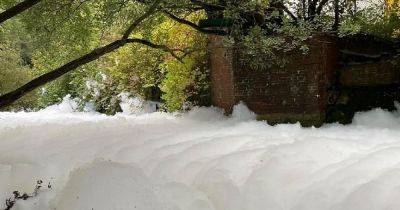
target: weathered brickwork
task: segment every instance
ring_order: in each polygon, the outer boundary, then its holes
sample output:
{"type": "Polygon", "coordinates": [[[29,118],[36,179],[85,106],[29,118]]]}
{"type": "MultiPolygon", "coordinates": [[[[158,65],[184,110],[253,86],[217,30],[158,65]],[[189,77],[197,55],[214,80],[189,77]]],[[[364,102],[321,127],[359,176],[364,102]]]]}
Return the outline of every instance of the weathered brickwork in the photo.
{"type": "MultiPolygon", "coordinates": [[[[286,122],[300,122],[304,125],[320,125],[324,122],[337,120],[336,116],[344,113],[351,117],[354,112],[364,110],[378,106],[387,108],[394,107],[392,102],[400,97],[398,93],[400,80],[399,66],[400,58],[383,59],[376,56],[380,53],[386,55],[388,47],[383,46],[379,41],[370,41],[361,39],[360,43],[372,45],[366,46],[364,52],[358,43],[350,40],[341,41],[327,36],[315,36],[307,42],[311,50],[306,54],[293,52],[281,55],[286,59],[287,63],[284,67],[268,67],[261,69],[253,69],[243,54],[241,48],[237,46],[224,46],[222,37],[216,36],[210,36],[210,60],[212,72],[212,100],[214,105],[224,108],[228,114],[232,111],[232,107],[240,101],[245,102],[250,109],[258,114],[259,118],[267,121],[272,124],[286,122]],[[365,59],[373,59],[371,63],[365,62],[365,59]],[[356,64],[360,61],[364,61],[362,65],[356,64]]],[[[266,56],[265,61],[267,66],[269,60],[266,56]]]]}
{"type": "Polygon", "coordinates": [[[236,103],[235,98],[233,75],[233,62],[232,52],[228,46],[224,46],[222,38],[218,36],[211,36],[209,37],[210,59],[211,70],[212,98],[213,105],[224,108],[227,112],[231,112],[234,103],[236,103]]]}
{"type": "Polygon", "coordinates": [[[229,112],[235,104],[240,101],[244,101],[250,109],[258,114],[260,118],[272,123],[301,121],[305,124],[318,124],[323,122],[327,98],[327,88],[332,80],[332,75],[337,58],[336,51],[331,41],[327,38],[316,38],[310,41],[310,50],[308,54],[294,53],[284,55],[287,60],[287,64],[283,67],[269,67],[265,69],[253,69],[247,64],[246,59],[241,53],[240,48],[230,47],[221,48],[222,37],[212,36],[210,40],[211,52],[212,84],[212,89],[213,101],[216,106],[222,107],[229,112]]]}
{"type": "Polygon", "coordinates": [[[400,82],[399,79],[400,72],[396,70],[395,66],[400,62],[400,58],[395,58],[397,59],[383,60],[375,63],[360,65],[345,67],[341,68],[340,83],[345,86],[370,86],[389,85],[400,82]]]}

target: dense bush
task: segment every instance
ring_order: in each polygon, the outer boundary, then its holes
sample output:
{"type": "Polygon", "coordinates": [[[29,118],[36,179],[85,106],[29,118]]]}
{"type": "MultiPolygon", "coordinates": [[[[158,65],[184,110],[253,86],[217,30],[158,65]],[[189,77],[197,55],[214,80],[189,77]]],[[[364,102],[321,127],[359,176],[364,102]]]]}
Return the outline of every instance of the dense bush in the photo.
{"type": "MultiPolygon", "coordinates": [[[[167,40],[170,44],[172,48],[189,49],[193,51],[181,61],[167,57],[161,65],[161,71],[165,76],[159,85],[159,86],[162,91],[162,100],[165,104],[166,111],[174,111],[182,109],[186,109],[197,105],[201,106],[209,104],[209,73],[206,50],[206,35],[199,33],[188,27],[183,25],[177,25],[172,20],[167,20],[161,24],[153,34],[154,38],[167,40]]],[[[191,20],[195,22],[204,17],[200,13],[199,15],[190,17],[191,20]]]]}
{"type": "Polygon", "coordinates": [[[209,105],[209,71],[206,64],[205,66],[202,62],[205,58],[187,57],[181,62],[174,60],[170,61],[165,64],[165,68],[168,73],[167,74],[161,85],[161,89],[164,93],[162,97],[165,103],[165,106],[168,111],[175,111],[181,109],[186,109],[198,105],[209,105]]]}

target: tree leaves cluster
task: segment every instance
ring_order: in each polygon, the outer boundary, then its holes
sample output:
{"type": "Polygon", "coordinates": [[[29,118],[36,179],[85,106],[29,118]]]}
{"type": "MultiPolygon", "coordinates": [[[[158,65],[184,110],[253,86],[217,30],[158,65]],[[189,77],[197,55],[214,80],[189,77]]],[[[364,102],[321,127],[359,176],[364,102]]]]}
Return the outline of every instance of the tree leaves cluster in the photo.
{"type": "Polygon", "coordinates": [[[266,3],[254,1],[251,7],[230,7],[232,1],[224,1],[229,9],[224,11],[222,17],[227,18],[232,18],[233,22],[233,26],[230,32],[231,37],[227,41],[228,45],[233,42],[240,43],[241,49],[244,49],[248,63],[255,69],[264,69],[271,65],[276,65],[281,66],[285,64],[285,60],[281,55],[286,52],[294,50],[299,50],[306,54],[309,48],[305,41],[316,34],[323,34],[331,36],[338,36],[342,37],[359,33],[366,33],[389,39],[398,37],[400,27],[398,3],[394,2],[385,5],[384,1],[374,1],[370,2],[357,0],[287,0],[271,0],[266,3]]]}

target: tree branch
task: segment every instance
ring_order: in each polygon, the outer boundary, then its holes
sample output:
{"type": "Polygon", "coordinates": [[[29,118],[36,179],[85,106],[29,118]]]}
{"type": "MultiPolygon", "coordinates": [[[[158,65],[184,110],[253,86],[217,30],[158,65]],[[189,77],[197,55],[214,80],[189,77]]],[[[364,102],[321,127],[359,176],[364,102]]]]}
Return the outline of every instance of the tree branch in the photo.
{"type": "Polygon", "coordinates": [[[155,11],[158,4],[161,0],[157,0],[149,9],[145,14],[141,16],[132,23],[125,32],[121,39],[115,41],[105,46],[97,48],[92,51],[91,52],[65,64],[60,67],[55,69],[36,78],[15,90],[0,96],[0,108],[7,106],[11,104],[19,99],[26,94],[35,89],[48,83],[76,69],[81,66],[93,61],[103,56],[120,48],[128,43],[139,43],[153,48],[162,50],[171,54],[175,59],[181,60],[180,56],[177,56],[175,52],[179,50],[171,49],[164,45],[155,44],[147,40],[135,38],[129,38],[129,35],[147,18],[155,11]]]}
{"type": "Polygon", "coordinates": [[[282,6],[283,11],[287,13],[293,20],[294,22],[298,22],[298,19],[286,6],[282,5],[283,7],[282,6]]]}
{"type": "Polygon", "coordinates": [[[24,85],[20,87],[15,90],[1,96],[0,97],[0,108],[11,104],[29,92],[49,82],[54,80],[71,71],[98,58],[119,48],[125,44],[123,41],[119,40],[102,47],[98,48],[87,54],[64,65],[54,70],[44,74],[32,80],[24,85]]]}
{"type": "Polygon", "coordinates": [[[144,39],[135,38],[131,38],[126,40],[127,43],[139,43],[147,46],[152,48],[161,50],[170,54],[176,59],[180,61],[182,60],[182,57],[179,57],[176,53],[177,51],[182,52],[182,50],[180,49],[172,49],[165,45],[156,44],[144,39]]]}
{"type": "Polygon", "coordinates": [[[176,51],[181,51],[183,50],[171,49],[164,45],[155,44],[149,41],[144,39],[133,38],[131,39],[121,39],[113,42],[105,46],[95,49],[89,53],[47,73],[44,74],[32,80],[24,85],[20,87],[15,90],[8,93],[0,96],[0,108],[7,106],[19,99],[23,96],[31,91],[68,73],[76,69],[101,57],[122,47],[128,43],[137,43],[145,45],[149,47],[162,50],[162,51],[170,53],[173,57],[181,61],[182,58],[175,54],[176,51]]]}
{"type": "Polygon", "coordinates": [[[185,19],[179,17],[167,11],[164,11],[165,14],[170,18],[179,23],[189,26],[194,29],[198,31],[207,34],[223,35],[222,36],[229,34],[227,32],[223,30],[213,29],[206,29],[202,28],[196,24],[185,19]]]}
{"type": "Polygon", "coordinates": [[[156,11],[158,4],[162,1],[160,0],[155,0],[155,1],[145,13],[134,21],[133,22],[125,32],[123,35],[122,39],[124,40],[128,39],[128,38],[133,31],[134,30],[138,27],[141,23],[142,22],[150,16],[156,11]]]}
{"type": "Polygon", "coordinates": [[[0,14],[0,24],[13,17],[23,12],[33,6],[40,2],[42,0],[26,0],[8,9],[1,13],[0,14]]]}
{"type": "Polygon", "coordinates": [[[340,15],[339,0],[334,0],[334,23],[332,27],[333,32],[334,31],[337,31],[338,27],[339,29],[340,19],[340,15]]]}
{"type": "Polygon", "coordinates": [[[308,17],[306,17],[310,20],[314,20],[316,13],[316,9],[318,0],[308,0],[308,17]]]}
{"type": "Polygon", "coordinates": [[[329,0],[322,0],[319,4],[316,10],[316,14],[320,15],[324,7],[329,0]]]}
{"type": "Polygon", "coordinates": [[[274,6],[276,7],[272,7],[270,8],[281,9],[291,17],[294,22],[298,22],[298,18],[288,9],[290,8],[288,8],[281,2],[278,3],[274,6]]]}

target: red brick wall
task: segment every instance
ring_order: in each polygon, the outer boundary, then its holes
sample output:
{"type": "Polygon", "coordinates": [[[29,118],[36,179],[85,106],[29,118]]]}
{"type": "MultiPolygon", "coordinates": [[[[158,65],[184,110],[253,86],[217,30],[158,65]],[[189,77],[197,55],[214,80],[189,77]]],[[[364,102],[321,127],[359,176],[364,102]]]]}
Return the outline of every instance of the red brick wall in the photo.
{"type": "Polygon", "coordinates": [[[233,65],[232,61],[233,59],[232,54],[232,50],[228,47],[223,45],[223,38],[219,36],[214,35],[210,35],[209,38],[210,60],[211,70],[211,80],[212,88],[211,92],[212,100],[213,105],[224,108],[228,113],[231,112],[232,108],[235,103],[235,96],[233,80],[233,65]]]}
{"type": "Polygon", "coordinates": [[[400,79],[399,75],[400,75],[398,64],[396,64],[400,62],[400,58],[394,58],[396,59],[383,60],[379,62],[367,64],[359,65],[344,67],[339,71],[341,72],[340,79],[340,83],[345,86],[373,86],[397,84],[400,83],[400,79]]]}
{"type": "MultiPolygon", "coordinates": [[[[263,69],[252,69],[245,61],[244,56],[240,54],[240,49],[226,48],[221,44],[222,38],[217,36],[210,36],[212,80],[212,98],[214,105],[222,107],[229,112],[235,104],[240,101],[244,101],[252,111],[262,116],[270,122],[289,122],[315,120],[323,120],[323,116],[325,112],[327,97],[327,88],[332,80],[333,71],[338,58],[335,46],[329,38],[319,37],[314,38],[309,42],[310,50],[308,54],[304,55],[300,53],[292,53],[289,55],[284,55],[288,62],[283,68],[277,67],[270,67],[263,69]]],[[[317,124],[323,122],[313,122],[310,124],[317,124]]],[[[269,62],[267,57],[264,61],[269,62]]]]}
{"type": "Polygon", "coordinates": [[[315,36],[308,41],[310,49],[309,53],[305,55],[297,52],[282,54],[289,63],[282,68],[278,67],[268,67],[269,58],[265,58],[265,69],[253,69],[246,60],[240,47],[226,46],[222,44],[223,38],[218,36],[210,36],[210,58],[212,73],[212,100],[214,105],[224,108],[228,114],[232,111],[232,107],[240,101],[244,101],[250,109],[259,115],[261,119],[265,119],[270,123],[293,122],[301,121],[303,125],[320,125],[326,120],[330,121],[341,120],[334,118],[343,114],[347,117],[352,117],[353,112],[378,107],[393,109],[393,100],[400,100],[400,58],[380,58],[379,55],[386,55],[391,49],[387,43],[370,37],[352,37],[338,40],[327,36],[315,36]],[[370,55],[371,61],[358,62],[358,59],[365,60],[370,55]]]}

